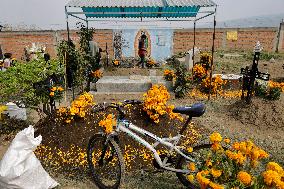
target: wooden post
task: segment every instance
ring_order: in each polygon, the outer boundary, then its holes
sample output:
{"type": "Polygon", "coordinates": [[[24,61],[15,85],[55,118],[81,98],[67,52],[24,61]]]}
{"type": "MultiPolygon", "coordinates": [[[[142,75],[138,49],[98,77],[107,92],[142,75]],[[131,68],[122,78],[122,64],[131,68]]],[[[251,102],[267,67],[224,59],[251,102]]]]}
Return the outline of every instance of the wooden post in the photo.
{"type": "Polygon", "coordinates": [[[192,59],[193,63],[192,72],[192,82],[194,79],[194,70],[193,69],[195,65],[195,52],[196,38],[196,20],[194,20],[194,37],[193,52],[192,59]]]}
{"type": "Polygon", "coordinates": [[[67,101],[67,63],[66,59],[67,55],[66,51],[65,51],[63,59],[64,69],[65,73],[64,77],[65,83],[65,91],[64,98],[66,104],[67,101]]]}
{"type": "Polygon", "coordinates": [[[211,92],[212,81],[213,71],[214,55],[215,47],[215,39],[216,35],[215,37],[216,31],[216,14],[217,6],[215,9],[214,20],[214,24],[213,37],[212,52],[211,51],[212,55],[212,60],[210,70],[210,85],[208,97],[208,100],[210,100],[211,92]]]}

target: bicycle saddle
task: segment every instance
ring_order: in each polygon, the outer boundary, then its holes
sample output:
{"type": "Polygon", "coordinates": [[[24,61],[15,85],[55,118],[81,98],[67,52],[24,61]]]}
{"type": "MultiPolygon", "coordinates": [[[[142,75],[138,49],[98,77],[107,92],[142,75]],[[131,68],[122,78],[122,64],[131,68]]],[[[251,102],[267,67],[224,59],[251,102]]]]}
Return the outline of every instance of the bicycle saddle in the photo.
{"type": "Polygon", "coordinates": [[[191,106],[187,106],[179,107],[174,108],[173,111],[174,113],[178,113],[187,115],[191,117],[198,117],[202,116],[205,112],[206,107],[205,106],[203,103],[196,103],[191,106]]]}

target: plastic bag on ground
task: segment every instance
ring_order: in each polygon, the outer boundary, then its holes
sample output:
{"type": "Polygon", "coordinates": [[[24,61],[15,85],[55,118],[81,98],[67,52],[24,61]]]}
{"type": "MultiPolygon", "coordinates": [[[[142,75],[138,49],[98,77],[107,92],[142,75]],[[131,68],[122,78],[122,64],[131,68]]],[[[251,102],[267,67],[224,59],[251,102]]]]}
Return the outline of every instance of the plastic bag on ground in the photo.
{"type": "Polygon", "coordinates": [[[48,189],[56,187],[58,183],[50,177],[48,173],[44,169],[39,161],[33,152],[36,148],[40,144],[42,140],[42,136],[34,137],[34,129],[31,125],[29,127],[19,132],[14,139],[0,162],[0,188],[3,189],[48,189]]]}

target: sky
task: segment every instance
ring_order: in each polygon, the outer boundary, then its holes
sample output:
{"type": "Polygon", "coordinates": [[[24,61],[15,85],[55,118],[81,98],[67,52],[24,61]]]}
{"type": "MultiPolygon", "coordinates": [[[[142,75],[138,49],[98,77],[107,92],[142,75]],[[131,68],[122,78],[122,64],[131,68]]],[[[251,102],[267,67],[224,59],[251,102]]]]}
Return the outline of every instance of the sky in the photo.
{"type": "MultiPolygon", "coordinates": [[[[8,24],[14,26],[19,25],[32,27],[40,29],[63,29],[66,27],[64,7],[69,0],[0,0],[0,5],[1,9],[0,14],[0,25],[8,24]]],[[[217,21],[223,21],[241,18],[263,15],[267,15],[284,13],[284,0],[212,0],[218,4],[217,15],[217,21]]],[[[119,26],[124,27],[124,25],[120,23],[117,24],[113,23],[94,23],[98,25],[96,26],[115,27],[116,24],[118,28],[119,26]]],[[[71,20],[72,27],[74,27],[75,20],[71,20]]],[[[209,22],[212,20],[206,20],[203,22],[209,22]]]]}

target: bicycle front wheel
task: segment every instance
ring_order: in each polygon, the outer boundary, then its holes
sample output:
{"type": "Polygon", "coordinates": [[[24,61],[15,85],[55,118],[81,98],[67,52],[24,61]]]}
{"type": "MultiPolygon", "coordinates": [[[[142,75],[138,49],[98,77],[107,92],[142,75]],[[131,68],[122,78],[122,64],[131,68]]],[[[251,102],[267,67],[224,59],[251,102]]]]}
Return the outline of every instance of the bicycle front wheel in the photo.
{"type": "MultiPolygon", "coordinates": [[[[211,144],[202,144],[204,145],[200,145],[193,148],[193,152],[189,154],[186,155],[188,155],[194,159],[196,161],[195,164],[199,164],[203,162],[199,161],[205,159],[208,153],[211,149],[211,144]]],[[[181,183],[188,188],[192,189],[196,189],[200,188],[199,186],[194,183],[191,183],[187,178],[188,174],[178,173],[176,173],[177,176],[181,183]]],[[[188,169],[188,164],[191,162],[188,160],[180,155],[177,160],[176,169],[184,169],[182,170],[188,169]]]]}
{"type": "Polygon", "coordinates": [[[95,134],[89,141],[87,152],[87,157],[90,171],[92,175],[93,180],[97,186],[101,189],[117,189],[123,183],[125,167],[123,157],[120,149],[118,145],[113,138],[107,139],[106,135],[102,134],[95,134]]]}

